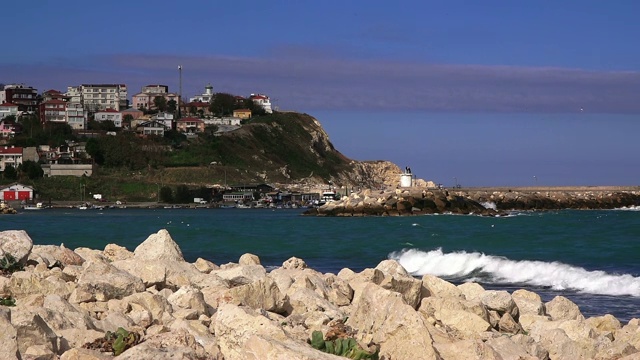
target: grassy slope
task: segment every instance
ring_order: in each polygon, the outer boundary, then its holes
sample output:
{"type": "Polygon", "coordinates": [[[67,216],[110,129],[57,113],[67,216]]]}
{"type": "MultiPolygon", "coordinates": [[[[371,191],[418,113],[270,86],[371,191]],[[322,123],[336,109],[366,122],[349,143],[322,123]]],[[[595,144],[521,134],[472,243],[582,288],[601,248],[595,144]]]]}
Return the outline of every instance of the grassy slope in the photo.
{"type": "Polygon", "coordinates": [[[145,201],[156,201],[159,187],[185,184],[192,188],[216,184],[228,184],[258,182],[286,183],[313,175],[317,181],[325,181],[338,172],[348,169],[350,160],[335,150],[325,137],[324,131],[310,115],[296,113],[279,113],[255,118],[238,130],[206,139],[200,138],[190,142],[169,155],[164,167],[135,170],[100,168],[91,178],[55,177],[36,180],[20,179],[21,183],[32,186],[37,190],[41,200],[72,200],[91,199],[91,194],[100,193],[110,200],[145,201]],[[209,165],[215,161],[217,165],[209,165]]]}

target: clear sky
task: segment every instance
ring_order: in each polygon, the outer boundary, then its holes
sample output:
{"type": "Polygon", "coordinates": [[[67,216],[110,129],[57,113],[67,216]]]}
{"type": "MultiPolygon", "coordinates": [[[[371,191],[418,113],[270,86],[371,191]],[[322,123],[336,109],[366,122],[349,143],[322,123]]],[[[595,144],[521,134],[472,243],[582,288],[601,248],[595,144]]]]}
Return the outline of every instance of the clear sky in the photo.
{"type": "Polygon", "coordinates": [[[186,98],[202,92],[209,82],[215,91],[247,96],[251,93],[266,93],[280,109],[310,113],[322,123],[337,149],[356,160],[390,160],[402,167],[409,165],[418,177],[450,185],[456,182],[466,186],[503,185],[640,185],[640,159],[637,142],[640,126],[640,50],[638,46],[640,2],[634,0],[602,1],[509,1],[315,1],[122,1],[102,2],[45,0],[34,2],[12,1],[2,5],[4,35],[0,55],[0,83],[24,83],[41,91],[88,83],[126,83],[132,96],[145,84],[165,84],[177,93],[179,81],[178,65],[182,65],[182,94],[186,98]]]}

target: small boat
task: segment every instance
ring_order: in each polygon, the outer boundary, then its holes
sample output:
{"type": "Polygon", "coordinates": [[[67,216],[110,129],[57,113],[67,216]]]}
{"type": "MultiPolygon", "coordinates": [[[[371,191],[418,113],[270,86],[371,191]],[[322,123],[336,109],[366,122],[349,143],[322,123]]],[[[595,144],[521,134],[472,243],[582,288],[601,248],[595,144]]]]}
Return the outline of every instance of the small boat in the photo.
{"type": "Polygon", "coordinates": [[[40,210],[44,209],[43,203],[41,202],[39,202],[35,205],[25,205],[23,206],[23,210],[40,210]]]}

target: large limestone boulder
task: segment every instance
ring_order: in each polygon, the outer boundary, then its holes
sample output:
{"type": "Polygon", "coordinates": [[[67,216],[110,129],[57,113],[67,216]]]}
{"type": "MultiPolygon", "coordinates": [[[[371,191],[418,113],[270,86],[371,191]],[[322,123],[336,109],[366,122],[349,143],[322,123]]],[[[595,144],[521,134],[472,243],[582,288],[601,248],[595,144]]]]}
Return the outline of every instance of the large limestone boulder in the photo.
{"type": "Polygon", "coordinates": [[[238,305],[243,305],[248,306],[254,309],[263,309],[270,312],[285,313],[285,303],[287,300],[286,296],[280,290],[274,280],[269,277],[265,277],[264,279],[245,285],[234,287],[226,291],[226,302],[238,305]]]}
{"type": "Polygon", "coordinates": [[[75,287],[75,284],[66,282],[55,276],[47,276],[43,273],[38,273],[27,271],[20,271],[12,274],[6,291],[15,298],[22,298],[31,295],[40,295],[57,294],[63,297],[68,298],[72,293],[75,287]]]}
{"type": "Polygon", "coordinates": [[[479,284],[471,282],[467,282],[459,285],[457,287],[467,300],[474,301],[480,301],[485,291],[485,289],[479,284]]]}
{"type": "Polygon", "coordinates": [[[60,360],[112,360],[113,356],[110,354],[103,353],[96,350],[87,349],[76,347],[66,351],[60,356],[60,360]]]}
{"type": "Polygon", "coordinates": [[[145,291],[145,286],[141,279],[121,270],[106,262],[100,261],[88,261],[83,265],[84,269],[78,280],[77,286],[71,295],[69,301],[76,303],[94,301],[106,301],[110,299],[119,299],[135,293],[145,291]]]}
{"type": "Polygon", "coordinates": [[[16,310],[11,312],[11,324],[16,331],[18,350],[20,354],[25,354],[28,348],[40,345],[51,352],[58,353],[58,345],[57,336],[54,331],[50,328],[41,316],[31,311],[22,311],[16,310]]]}
{"type": "Polygon", "coordinates": [[[579,307],[574,303],[567,298],[562,296],[556,296],[550,301],[545,304],[546,312],[551,318],[553,320],[584,320],[584,317],[580,311],[579,307]]]}
{"type": "Polygon", "coordinates": [[[157,260],[185,261],[183,255],[178,245],[172,238],[166,229],[162,229],[155,234],[151,235],[134,250],[134,258],[138,260],[148,260],[152,261],[157,260]]]}
{"type": "Polygon", "coordinates": [[[25,230],[7,230],[0,232],[0,258],[4,258],[8,254],[14,257],[19,262],[23,264],[25,263],[30,252],[33,246],[33,242],[25,230]]]}
{"type": "Polygon", "coordinates": [[[0,356],[5,357],[8,359],[18,359],[18,352],[17,331],[13,326],[11,322],[11,310],[7,307],[0,307],[0,329],[3,329],[0,332],[0,352],[0,356]]]}
{"type": "Polygon", "coordinates": [[[262,279],[267,276],[266,269],[260,265],[239,265],[223,269],[215,270],[210,273],[228,281],[231,286],[245,285],[262,279]]]}
{"type": "Polygon", "coordinates": [[[133,253],[125,248],[116,244],[107,244],[103,252],[104,256],[111,261],[124,260],[130,259],[134,257],[133,253]]]}
{"type": "Polygon", "coordinates": [[[369,283],[355,292],[362,292],[354,296],[353,311],[345,324],[358,331],[358,336],[363,343],[373,342],[380,345],[380,355],[392,359],[437,359],[438,357],[433,347],[433,340],[429,334],[428,327],[422,316],[403,300],[399,293],[387,290],[373,283],[369,283]]]}
{"type": "Polygon", "coordinates": [[[39,263],[43,263],[48,267],[52,267],[56,265],[60,265],[64,267],[83,264],[85,260],[79,255],[70,249],[67,248],[62,245],[58,246],[52,245],[34,245],[28,258],[39,263]]]}
{"type": "Polygon", "coordinates": [[[441,358],[448,360],[502,360],[503,358],[490,346],[477,339],[468,339],[466,340],[461,340],[449,343],[435,343],[434,346],[441,358]]]}
{"type": "Polygon", "coordinates": [[[491,329],[491,324],[476,314],[462,310],[457,310],[442,308],[435,311],[434,318],[453,330],[459,338],[471,339],[475,337],[480,333],[491,329]]]}
{"type": "Polygon", "coordinates": [[[453,284],[430,274],[425,274],[421,279],[423,286],[423,297],[433,296],[436,297],[451,297],[464,298],[463,293],[453,284]]]}
{"type": "Polygon", "coordinates": [[[314,349],[308,344],[295,340],[285,333],[282,328],[272,322],[267,318],[255,312],[246,310],[240,307],[230,304],[224,304],[218,310],[214,330],[221,353],[226,360],[265,359],[263,360],[278,359],[321,360],[336,360],[340,358],[314,349]]]}
{"type": "Polygon", "coordinates": [[[540,358],[529,353],[526,348],[519,343],[515,342],[511,338],[504,336],[500,336],[491,338],[486,341],[486,345],[492,348],[502,359],[507,360],[535,360],[540,358]]]}
{"type": "Polygon", "coordinates": [[[538,294],[527,290],[520,289],[515,291],[511,295],[513,300],[516,304],[519,310],[520,315],[524,314],[543,315],[545,314],[545,308],[541,298],[538,294]]]}
{"type": "Polygon", "coordinates": [[[193,335],[189,334],[185,329],[175,331],[162,333],[145,338],[145,341],[128,349],[116,358],[119,360],[136,360],[143,359],[166,360],[186,360],[209,359],[216,360],[217,358],[212,355],[207,354],[204,348],[193,335]]]}
{"type": "Polygon", "coordinates": [[[506,291],[487,290],[483,295],[481,301],[486,306],[488,310],[493,310],[497,312],[500,318],[504,313],[509,313],[513,319],[518,319],[519,313],[518,308],[515,302],[510,294],[506,291]]]}
{"type": "Polygon", "coordinates": [[[261,265],[260,258],[256,255],[248,253],[244,254],[240,256],[238,264],[241,265],[261,265]]]}
{"type": "Polygon", "coordinates": [[[195,312],[198,317],[201,315],[210,315],[208,307],[200,290],[191,286],[186,286],[179,289],[174,293],[168,296],[167,300],[172,306],[175,312],[176,308],[189,309],[195,312]]]}
{"type": "Polygon", "coordinates": [[[325,275],[324,279],[329,288],[327,295],[329,301],[338,306],[346,306],[350,304],[354,296],[354,292],[349,283],[338,277],[337,275],[329,273],[325,275]]]}

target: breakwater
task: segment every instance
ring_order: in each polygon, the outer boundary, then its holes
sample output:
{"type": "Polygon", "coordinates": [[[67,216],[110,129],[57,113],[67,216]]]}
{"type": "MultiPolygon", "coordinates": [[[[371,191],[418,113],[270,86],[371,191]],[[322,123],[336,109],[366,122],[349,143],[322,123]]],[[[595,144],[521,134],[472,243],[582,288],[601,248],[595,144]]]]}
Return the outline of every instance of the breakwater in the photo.
{"type": "Polygon", "coordinates": [[[320,207],[306,211],[304,215],[335,216],[394,216],[417,215],[440,213],[467,214],[475,214],[489,216],[501,216],[512,210],[549,210],[572,209],[610,209],[636,206],[640,206],[640,188],[577,187],[579,188],[546,188],[542,189],[528,188],[513,189],[503,188],[495,188],[436,190],[421,188],[412,188],[388,190],[376,190],[366,189],[326,204],[320,207]]]}

